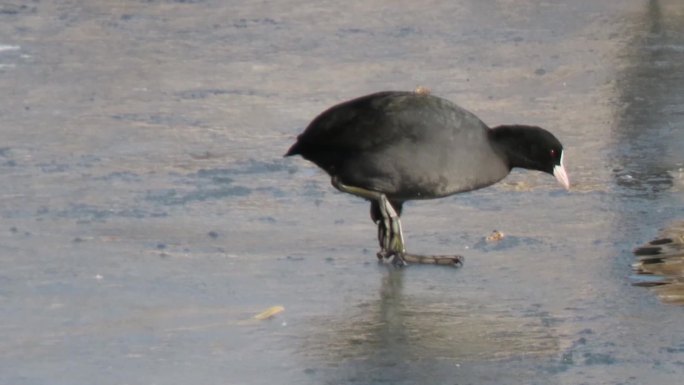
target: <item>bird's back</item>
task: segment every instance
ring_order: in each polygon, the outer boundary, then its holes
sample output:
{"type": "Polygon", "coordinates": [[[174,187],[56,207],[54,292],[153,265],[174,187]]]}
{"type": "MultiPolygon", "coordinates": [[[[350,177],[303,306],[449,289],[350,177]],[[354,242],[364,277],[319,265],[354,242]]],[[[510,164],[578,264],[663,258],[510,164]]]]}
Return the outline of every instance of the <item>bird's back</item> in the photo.
{"type": "Polygon", "coordinates": [[[396,199],[411,199],[434,198],[486,186],[495,182],[507,175],[509,169],[489,143],[487,126],[471,113],[444,99],[425,94],[389,91],[368,95],[333,106],[315,118],[290,149],[286,155],[300,154],[346,184],[383,192],[396,199]]]}
{"type": "Polygon", "coordinates": [[[401,114],[410,103],[416,105],[415,93],[387,91],[363,96],[334,106],[321,113],[313,120],[302,134],[298,136],[297,142],[292,146],[286,155],[302,154],[306,158],[307,154],[327,149],[338,151],[349,150],[353,151],[368,150],[374,148],[378,145],[389,143],[401,135],[397,123],[401,118],[401,114]]]}

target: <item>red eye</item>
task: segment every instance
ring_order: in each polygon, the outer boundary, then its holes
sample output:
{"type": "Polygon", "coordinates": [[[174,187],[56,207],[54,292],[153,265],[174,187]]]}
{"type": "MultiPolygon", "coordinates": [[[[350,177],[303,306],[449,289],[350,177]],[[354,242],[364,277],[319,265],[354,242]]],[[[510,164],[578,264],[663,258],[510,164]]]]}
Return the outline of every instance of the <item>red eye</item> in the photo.
{"type": "Polygon", "coordinates": [[[552,149],[550,151],[550,156],[553,158],[557,157],[556,156],[556,150],[552,149]]]}

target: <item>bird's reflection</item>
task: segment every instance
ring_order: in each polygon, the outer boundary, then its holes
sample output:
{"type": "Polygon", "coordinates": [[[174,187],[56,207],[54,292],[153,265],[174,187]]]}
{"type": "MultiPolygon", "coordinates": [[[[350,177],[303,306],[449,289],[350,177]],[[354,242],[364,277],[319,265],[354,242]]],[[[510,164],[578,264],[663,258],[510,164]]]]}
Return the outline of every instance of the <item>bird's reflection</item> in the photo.
{"type": "Polygon", "coordinates": [[[393,380],[397,383],[420,383],[427,379],[416,377],[433,375],[435,368],[456,367],[465,362],[487,362],[522,358],[531,359],[558,354],[559,343],[548,323],[547,314],[535,307],[514,314],[507,305],[466,296],[424,283],[412,281],[408,286],[405,280],[416,276],[407,274],[405,269],[388,269],[382,279],[376,298],[360,302],[349,309],[341,309],[339,313],[314,319],[302,351],[321,365],[345,368],[338,373],[346,378],[338,380],[350,381],[350,377],[365,379],[372,384],[374,378],[385,381],[393,380]]]}

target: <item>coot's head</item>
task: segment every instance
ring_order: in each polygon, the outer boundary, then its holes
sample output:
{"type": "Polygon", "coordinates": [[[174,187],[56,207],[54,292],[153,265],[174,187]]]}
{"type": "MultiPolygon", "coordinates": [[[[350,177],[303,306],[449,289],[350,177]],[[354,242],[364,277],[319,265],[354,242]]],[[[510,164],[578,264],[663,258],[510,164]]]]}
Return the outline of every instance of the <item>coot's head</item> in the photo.
{"type": "Polygon", "coordinates": [[[494,127],[491,132],[492,140],[507,158],[511,168],[518,167],[542,171],[553,175],[567,190],[570,186],[569,180],[563,164],[563,147],[559,140],[551,133],[539,127],[518,125],[494,127]]]}

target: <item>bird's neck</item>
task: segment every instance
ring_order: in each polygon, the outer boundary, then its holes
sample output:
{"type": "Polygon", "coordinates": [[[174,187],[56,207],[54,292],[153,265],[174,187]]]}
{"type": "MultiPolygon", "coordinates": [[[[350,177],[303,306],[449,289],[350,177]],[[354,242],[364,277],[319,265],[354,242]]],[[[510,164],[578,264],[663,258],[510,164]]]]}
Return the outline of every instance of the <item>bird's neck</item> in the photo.
{"type": "Polygon", "coordinates": [[[506,161],[510,169],[517,167],[531,169],[535,169],[534,161],[527,157],[529,142],[528,135],[530,131],[538,129],[536,127],[523,125],[502,125],[490,129],[489,133],[491,142],[496,150],[501,154],[506,161]]]}

